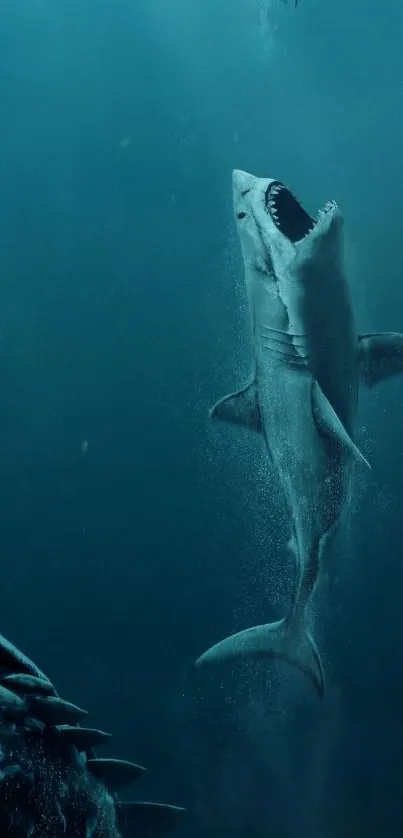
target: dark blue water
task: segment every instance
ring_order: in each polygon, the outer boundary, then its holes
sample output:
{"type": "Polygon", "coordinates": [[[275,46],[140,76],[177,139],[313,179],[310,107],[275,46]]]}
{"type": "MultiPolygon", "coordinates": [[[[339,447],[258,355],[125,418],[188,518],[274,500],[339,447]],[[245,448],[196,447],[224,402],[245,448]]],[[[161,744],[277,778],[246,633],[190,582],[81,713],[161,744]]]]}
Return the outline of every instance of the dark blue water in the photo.
{"type": "Polygon", "coordinates": [[[275,484],[270,486],[258,443],[233,429],[210,430],[208,406],[248,374],[250,361],[241,261],[232,220],[230,177],[233,166],[285,180],[312,210],[335,197],[345,215],[351,282],[361,331],[403,329],[401,230],[403,215],[403,8],[398,0],[300,0],[298,7],[259,0],[3,0],[0,13],[0,383],[1,629],[56,680],[62,695],[90,709],[92,722],[114,733],[113,753],[145,763],[150,769],[137,795],[184,804],[190,811],[177,836],[260,838],[396,838],[402,834],[402,614],[403,382],[397,379],[360,398],[360,440],[373,465],[370,477],[358,475],[349,531],[338,548],[321,601],[321,636],[329,682],[328,698],[320,708],[297,674],[256,664],[196,679],[191,662],[209,645],[231,631],[278,615],[287,594],[286,524],[275,484]]]}

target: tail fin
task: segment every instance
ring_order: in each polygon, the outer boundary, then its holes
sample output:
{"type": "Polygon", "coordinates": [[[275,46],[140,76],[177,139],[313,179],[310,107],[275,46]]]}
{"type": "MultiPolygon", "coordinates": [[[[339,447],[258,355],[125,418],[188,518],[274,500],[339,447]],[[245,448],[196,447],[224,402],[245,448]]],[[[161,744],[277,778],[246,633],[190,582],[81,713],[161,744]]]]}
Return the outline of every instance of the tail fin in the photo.
{"type": "Polygon", "coordinates": [[[195,663],[198,667],[246,657],[266,657],[284,660],[296,667],[311,679],[320,697],[324,694],[324,673],[320,654],[310,633],[291,621],[284,619],[277,622],[256,626],[232,635],[208,649],[195,663]]]}

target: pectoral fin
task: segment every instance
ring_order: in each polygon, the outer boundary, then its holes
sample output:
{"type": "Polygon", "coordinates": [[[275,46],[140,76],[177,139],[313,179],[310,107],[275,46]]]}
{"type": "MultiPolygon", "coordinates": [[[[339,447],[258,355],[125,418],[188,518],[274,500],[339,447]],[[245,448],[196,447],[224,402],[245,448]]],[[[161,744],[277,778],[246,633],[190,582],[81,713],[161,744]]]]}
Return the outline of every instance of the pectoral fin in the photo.
{"type": "Polygon", "coordinates": [[[391,333],[382,333],[366,334],[358,336],[359,363],[361,376],[363,383],[370,388],[376,385],[378,382],[397,374],[403,373],[403,333],[389,332],[391,333]]]}
{"type": "Polygon", "coordinates": [[[372,468],[351,437],[338,417],[332,406],[320,387],[319,383],[315,380],[312,385],[312,404],[313,414],[320,430],[335,440],[352,454],[354,458],[365,464],[368,468],[372,468]]]}
{"type": "Polygon", "coordinates": [[[261,432],[261,420],[256,385],[254,379],[248,386],[225,397],[216,403],[210,412],[210,418],[219,420],[241,426],[259,433],[261,432]]]}

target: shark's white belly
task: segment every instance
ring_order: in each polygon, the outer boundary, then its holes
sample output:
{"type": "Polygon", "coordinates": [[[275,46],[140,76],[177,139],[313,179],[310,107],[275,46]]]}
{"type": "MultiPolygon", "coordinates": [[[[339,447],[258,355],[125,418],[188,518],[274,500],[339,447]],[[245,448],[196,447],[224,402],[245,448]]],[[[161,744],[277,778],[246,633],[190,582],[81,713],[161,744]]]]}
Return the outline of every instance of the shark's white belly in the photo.
{"type": "Polygon", "coordinates": [[[257,366],[257,379],[259,403],[264,436],[271,459],[278,473],[288,511],[293,523],[294,533],[302,550],[308,550],[313,542],[319,540],[336,525],[341,517],[350,475],[349,459],[341,448],[322,436],[312,409],[312,376],[308,369],[289,368],[283,362],[267,360],[257,366]]]}

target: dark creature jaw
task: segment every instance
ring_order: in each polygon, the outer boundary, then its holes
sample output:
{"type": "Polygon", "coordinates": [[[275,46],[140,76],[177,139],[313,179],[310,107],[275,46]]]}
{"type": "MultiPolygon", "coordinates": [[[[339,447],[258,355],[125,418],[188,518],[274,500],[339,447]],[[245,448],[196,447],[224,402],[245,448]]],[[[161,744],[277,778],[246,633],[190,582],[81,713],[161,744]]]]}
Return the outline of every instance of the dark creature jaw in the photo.
{"type": "Polygon", "coordinates": [[[102,731],[80,725],[87,712],[76,705],[60,698],[51,682],[31,661],[0,636],[0,836],[10,838],[102,838],[132,838],[140,835],[149,838],[159,838],[176,824],[184,810],[172,805],[143,802],[122,803],[118,797],[118,792],[141,777],[145,770],[142,766],[123,760],[97,758],[93,750],[109,740],[110,735],[102,731]]]}

